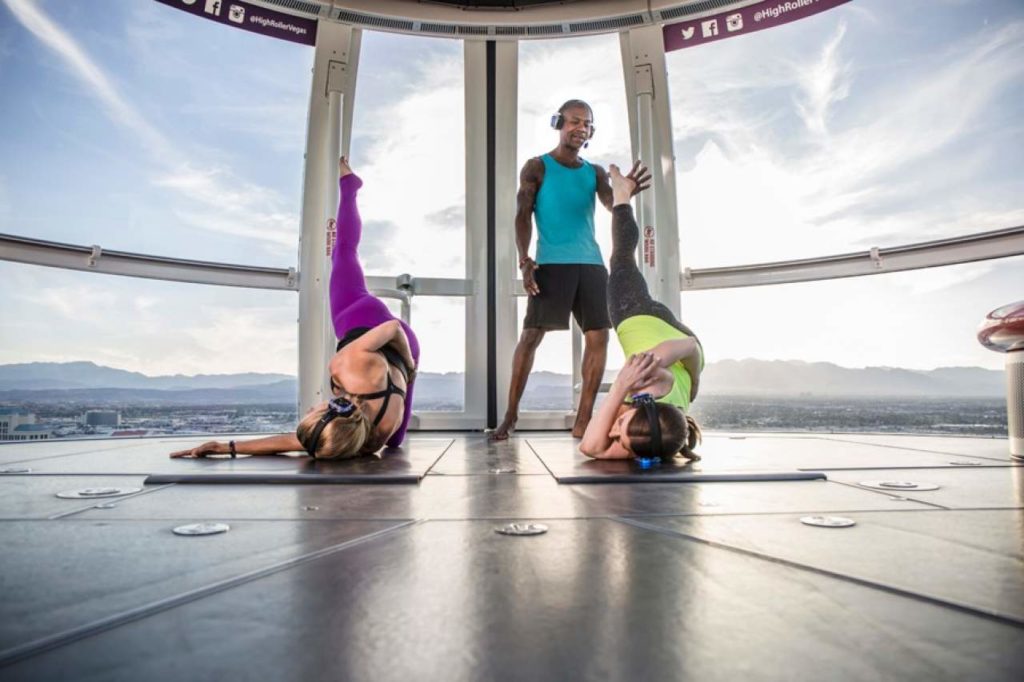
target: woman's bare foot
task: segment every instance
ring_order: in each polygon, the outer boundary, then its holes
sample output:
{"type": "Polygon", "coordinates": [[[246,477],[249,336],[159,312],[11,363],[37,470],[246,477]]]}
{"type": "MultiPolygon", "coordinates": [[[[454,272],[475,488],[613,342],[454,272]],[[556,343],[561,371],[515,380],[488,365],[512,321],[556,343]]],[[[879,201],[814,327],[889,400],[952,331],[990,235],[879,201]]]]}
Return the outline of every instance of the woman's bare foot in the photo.
{"type": "Polygon", "coordinates": [[[628,178],[622,175],[618,166],[614,164],[609,164],[609,178],[613,193],[613,204],[617,206],[629,203],[635,184],[628,178]]]}
{"type": "Polygon", "coordinates": [[[339,175],[341,178],[354,173],[349,164],[346,156],[341,156],[339,162],[339,175]]]}
{"type": "Polygon", "coordinates": [[[354,172],[349,164],[346,156],[341,156],[339,160],[339,172],[342,190],[342,196],[352,196],[363,184],[361,179],[354,172]]]}
{"type": "Polygon", "coordinates": [[[609,164],[609,178],[613,193],[613,205],[620,205],[629,203],[631,197],[648,188],[651,177],[647,169],[640,161],[636,161],[628,174],[623,176],[618,166],[614,164],[609,164]]]}

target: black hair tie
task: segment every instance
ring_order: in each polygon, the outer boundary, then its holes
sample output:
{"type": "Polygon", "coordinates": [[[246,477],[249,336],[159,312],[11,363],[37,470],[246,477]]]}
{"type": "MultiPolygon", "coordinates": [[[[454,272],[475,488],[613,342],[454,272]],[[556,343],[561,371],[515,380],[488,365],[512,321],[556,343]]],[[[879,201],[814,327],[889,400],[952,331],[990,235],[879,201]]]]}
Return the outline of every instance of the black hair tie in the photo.
{"type": "Polygon", "coordinates": [[[649,393],[635,394],[632,398],[633,405],[645,411],[650,427],[650,436],[652,456],[661,459],[663,446],[660,427],[660,422],[658,415],[657,405],[652,394],[649,393]]]}
{"type": "Polygon", "coordinates": [[[327,409],[314,428],[311,434],[302,444],[304,448],[310,456],[315,459],[316,457],[315,453],[317,448],[321,433],[329,422],[338,417],[351,415],[358,407],[347,398],[343,397],[339,397],[333,399],[328,402],[327,409]]]}

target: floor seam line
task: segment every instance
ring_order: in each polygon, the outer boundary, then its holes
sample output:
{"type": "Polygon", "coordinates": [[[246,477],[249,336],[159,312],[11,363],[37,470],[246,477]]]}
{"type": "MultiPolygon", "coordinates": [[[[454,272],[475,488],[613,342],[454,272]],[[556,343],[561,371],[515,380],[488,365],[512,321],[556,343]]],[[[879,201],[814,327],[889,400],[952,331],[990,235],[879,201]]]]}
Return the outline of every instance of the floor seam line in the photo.
{"type": "Polygon", "coordinates": [[[671,529],[655,526],[624,517],[615,517],[613,520],[633,527],[698,543],[735,553],[800,570],[804,570],[836,579],[942,607],[981,617],[1020,629],[1024,629],[1024,619],[1017,618],[983,610],[979,608],[902,588],[883,584],[864,578],[840,573],[826,569],[710,540],[671,529]]]}
{"type": "Polygon", "coordinates": [[[263,568],[212,583],[208,585],[165,598],[43,638],[0,652],[0,666],[6,666],[19,661],[127,624],[198,600],[215,594],[345,550],[396,531],[422,523],[419,519],[387,528],[313,552],[272,564],[263,568]]]}

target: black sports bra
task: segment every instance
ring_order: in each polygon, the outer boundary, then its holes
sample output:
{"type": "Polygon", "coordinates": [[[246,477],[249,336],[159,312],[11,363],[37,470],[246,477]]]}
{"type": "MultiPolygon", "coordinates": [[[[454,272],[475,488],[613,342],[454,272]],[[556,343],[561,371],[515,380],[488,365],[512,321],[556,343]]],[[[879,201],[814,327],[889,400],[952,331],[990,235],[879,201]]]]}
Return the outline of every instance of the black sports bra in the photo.
{"type": "MultiPolygon", "coordinates": [[[[383,398],[384,402],[371,425],[375,428],[383,418],[392,395],[396,394],[404,398],[406,394],[404,390],[397,386],[392,380],[390,370],[386,373],[387,385],[383,390],[367,394],[349,394],[365,400],[383,398]]],[[[388,364],[399,369],[408,382],[410,370],[403,358],[397,350],[390,346],[385,346],[378,350],[384,357],[388,364]]],[[[349,330],[338,343],[336,350],[340,350],[369,331],[370,327],[356,327],[349,330]]]]}

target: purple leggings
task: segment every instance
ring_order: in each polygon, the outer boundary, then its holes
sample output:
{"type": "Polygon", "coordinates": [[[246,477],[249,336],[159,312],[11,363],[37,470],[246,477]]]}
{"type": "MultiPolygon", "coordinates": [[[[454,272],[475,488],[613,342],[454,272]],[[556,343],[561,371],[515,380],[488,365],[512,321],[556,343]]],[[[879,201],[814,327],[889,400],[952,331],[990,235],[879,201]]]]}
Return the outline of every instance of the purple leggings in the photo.
{"type": "MultiPolygon", "coordinates": [[[[396,318],[391,314],[386,305],[367,290],[364,274],[358,258],[358,248],[362,227],[355,196],[362,183],[358,176],[351,174],[340,179],[340,198],[336,222],[337,239],[332,256],[333,265],[330,281],[330,301],[332,318],[336,336],[341,339],[350,329],[358,327],[373,327],[396,318]]],[[[406,389],[403,418],[399,428],[386,443],[388,447],[397,447],[404,440],[411,414],[413,387],[411,382],[406,389]]],[[[408,339],[413,359],[418,363],[420,352],[417,337],[407,323],[400,321],[408,339]]]]}

